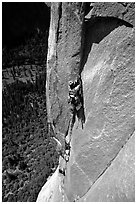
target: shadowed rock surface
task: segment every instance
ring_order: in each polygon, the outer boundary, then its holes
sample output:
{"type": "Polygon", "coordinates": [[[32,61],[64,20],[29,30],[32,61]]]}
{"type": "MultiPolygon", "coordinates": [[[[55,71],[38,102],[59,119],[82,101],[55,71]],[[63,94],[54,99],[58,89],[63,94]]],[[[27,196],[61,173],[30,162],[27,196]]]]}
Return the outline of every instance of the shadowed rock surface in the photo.
{"type": "Polygon", "coordinates": [[[134,123],[134,71],[134,34],[132,29],[122,26],[115,30],[108,36],[101,41],[100,44],[92,48],[92,54],[89,54],[88,59],[83,70],[82,75],[84,91],[86,122],[83,130],[82,131],[80,125],[78,129],[76,123],[72,135],[71,147],[70,166],[68,169],[70,177],[65,179],[69,179],[70,185],[68,189],[68,182],[66,181],[66,189],[71,200],[72,196],[72,193],[81,197],[98,178],[116,156],[127,140],[133,133],[135,128],[134,123]],[[85,187],[83,190],[83,185],[86,181],[85,187]],[[79,183],[79,178],[82,179],[79,183]]]}
{"type": "MultiPolygon", "coordinates": [[[[69,159],[65,167],[65,174],[63,178],[63,184],[58,182],[59,176],[54,177],[54,182],[57,187],[56,191],[51,186],[50,193],[48,187],[45,191],[44,202],[50,194],[50,201],[104,201],[115,202],[125,201],[127,202],[135,200],[134,169],[134,136],[135,126],[134,111],[135,99],[134,95],[135,79],[134,68],[135,70],[134,59],[135,36],[134,21],[134,3],[125,3],[51,3],[51,18],[49,36],[49,40],[48,61],[47,66],[48,72],[47,77],[48,79],[46,88],[47,92],[47,97],[48,117],[55,129],[58,138],[61,142],[65,140],[69,124],[70,112],[67,102],[68,92],[68,81],[75,78],[76,76],[81,75],[83,86],[84,110],[86,119],[83,130],[79,121],[77,119],[74,125],[71,137],[71,147],[69,159]]],[[[51,177],[51,182],[53,187],[53,177],[51,177]]],[[[59,168],[64,164],[60,162],[59,168]]]]}
{"type": "Polygon", "coordinates": [[[88,3],[90,4],[89,9],[90,10],[88,14],[87,14],[85,18],[89,18],[89,19],[93,17],[93,18],[96,17],[115,17],[125,21],[133,25],[135,25],[135,3],[133,2],[96,2],[94,3],[88,3]]]}
{"type": "Polygon", "coordinates": [[[73,79],[79,74],[79,67],[81,52],[81,43],[82,37],[81,33],[82,29],[82,23],[84,15],[83,8],[83,3],[74,3],[68,2],[70,3],[51,3],[51,10],[52,10],[50,26],[49,37],[48,43],[49,45],[47,64],[48,67],[47,72],[47,99],[48,113],[49,117],[56,127],[58,131],[65,135],[68,128],[70,117],[69,109],[67,101],[68,89],[68,80],[73,79]]]}

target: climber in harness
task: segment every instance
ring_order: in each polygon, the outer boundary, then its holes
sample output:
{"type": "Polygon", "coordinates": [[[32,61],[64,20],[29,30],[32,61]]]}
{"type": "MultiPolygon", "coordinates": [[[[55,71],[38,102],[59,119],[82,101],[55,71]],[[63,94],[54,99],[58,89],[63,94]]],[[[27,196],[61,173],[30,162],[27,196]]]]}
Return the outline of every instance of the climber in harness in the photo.
{"type": "Polygon", "coordinates": [[[83,129],[83,124],[81,114],[81,110],[83,109],[83,105],[82,101],[83,103],[82,88],[82,83],[80,77],[79,77],[74,81],[69,81],[68,86],[69,95],[68,96],[68,102],[70,105],[71,118],[69,124],[68,133],[65,140],[66,140],[66,149],[69,150],[70,143],[72,131],[74,124],[76,120],[76,115],[79,121],[80,120],[81,120],[82,126],[83,129]]]}
{"type": "Polygon", "coordinates": [[[69,83],[69,92],[68,103],[71,104],[71,113],[76,115],[78,111],[82,108],[82,99],[81,101],[82,97],[82,89],[81,91],[82,86],[80,78],[79,78],[73,82],[71,80],[69,83]]]}
{"type": "Polygon", "coordinates": [[[82,83],[81,78],[79,77],[74,81],[69,81],[69,88],[68,86],[69,91],[68,102],[70,105],[70,109],[72,116],[72,124],[74,124],[76,119],[76,115],[77,117],[80,122],[81,120],[82,128],[83,130],[83,125],[85,121],[84,107],[83,102],[84,104],[83,100],[82,83]]]}

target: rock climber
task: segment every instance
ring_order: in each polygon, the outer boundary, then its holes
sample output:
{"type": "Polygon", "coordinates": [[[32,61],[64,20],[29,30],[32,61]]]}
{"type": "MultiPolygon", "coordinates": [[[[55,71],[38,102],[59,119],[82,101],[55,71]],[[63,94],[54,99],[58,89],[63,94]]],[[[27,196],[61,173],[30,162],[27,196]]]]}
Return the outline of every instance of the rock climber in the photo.
{"type": "Polygon", "coordinates": [[[70,81],[69,84],[69,94],[68,103],[71,104],[71,113],[76,115],[77,111],[79,111],[82,106],[82,99],[81,101],[82,97],[82,89],[81,91],[82,86],[80,78],[76,79],[74,82],[70,81]]]}
{"type": "Polygon", "coordinates": [[[70,109],[72,117],[71,118],[69,123],[68,132],[65,138],[65,153],[64,157],[66,161],[67,162],[68,162],[70,154],[70,144],[72,131],[77,115],[78,120],[80,120],[82,125],[82,130],[83,128],[84,119],[83,121],[84,114],[83,103],[82,85],[82,82],[79,76],[75,81],[69,81],[68,87],[69,93],[68,98],[68,102],[70,105],[70,109]]]}

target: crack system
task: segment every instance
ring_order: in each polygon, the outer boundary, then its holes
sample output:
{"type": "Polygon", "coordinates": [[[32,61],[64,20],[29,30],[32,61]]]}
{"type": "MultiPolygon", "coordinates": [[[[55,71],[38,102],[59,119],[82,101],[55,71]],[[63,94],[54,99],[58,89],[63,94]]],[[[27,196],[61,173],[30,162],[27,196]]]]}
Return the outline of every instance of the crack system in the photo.
{"type": "MultiPolygon", "coordinates": [[[[82,85],[81,86],[81,90],[82,106],[80,110],[76,112],[76,109],[71,115],[71,117],[69,122],[68,129],[65,136],[63,135],[64,141],[62,145],[58,139],[57,140],[56,134],[63,134],[59,132],[58,133],[54,130],[56,129],[52,123],[50,124],[53,130],[54,134],[55,137],[53,137],[56,141],[59,147],[59,153],[60,157],[59,160],[59,175],[61,180],[60,184],[59,189],[62,195],[62,200],[65,201],[64,179],[66,175],[67,165],[67,164],[69,161],[69,160],[71,148],[70,142],[71,144],[71,138],[72,132],[76,118],[76,115],[79,121],[80,119],[82,123],[82,127],[83,129],[83,124],[85,121],[84,106],[83,93],[83,89],[82,85]]],[[[87,193],[97,181],[107,170],[111,165],[114,160],[115,160],[119,153],[123,148],[133,134],[135,132],[133,131],[131,135],[129,137],[125,142],[125,143],[120,149],[117,153],[110,161],[107,165],[105,169],[99,174],[97,178],[91,185],[84,195],[75,200],[76,201],[84,197],[87,193]]],[[[81,75],[82,68],[83,68],[82,64],[81,60],[82,61],[84,55],[83,50],[85,38],[84,39],[85,29],[85,24],[83,20],[82,36],[82,40],[81,42],[82,44],[81,51],[78,52],[71,57],[74,57],[80,54],[81,52],[81,56],[79,77],[81,81],[81,84],[82,84],[81,75]]],[[[59,4],[58,13],[59,16],[57,30],[56,42],[56,46],[57,46],[60,36],[60,30],[59,32],[60,26],[60,22],[62,15],[62,3],[59,4]]],[[[58,57],[57,54],[57,47],[56,49],[56,64],[57,62],[58,57]]],[[[101,17],[96,17],[96,19],[100,18],[101,17]]],[[[71,104],[71,109],[72,107],[72,102],[71,104]]]]}
{"type": "MultiPolygon", "coordinates": [[[[66,174],[67,166],[68,161],[69,161],[71,146],[70,146],[72,131],[77,116],[78,120],[81,120],[82,126],[83,129],[83,124],[85,121],[83,97],[83,90],[81,77],[79,72],[79,74],[78,78],[74,81],[72,82],[74,86],[71,90],[69,90],[70,107],[71,115],[69,122],[68,129],[65,135],[63,135],[64,141],[62,142],[59,141],[57,137],[57,134],[61,135],[60,131],[57,131],[57,129],[51,119],[49,122],[49,132],[52,132],[53,138],[57,143],[57,145],[59,156],[59,168],[60,184],[59,188],[61,195],[62,193],[62,199],[64,202],[65,198],[64,183],[64,179],[66,174]],[[71,91],[71,95],[70,93],[71,91]],[[73,95],[72,93],[73,91],[73,95]]],[[[56,57],[55,55],[56,61],[56,67],[57,65],[58,56],[57,51],[57,46],[58,42],[60,39],[60,26],[62,14],[62,3],[59,3],[58,12],[58,17],[59,15],[58,21],[56,39],[56,57]]],[[[80,54],[80,51],[73,55],[73,57],[74,57],[80,54]]],[[[85,22],[83,21],[85,20],[81,21],[79,22],[81,23],[85,22]]],[[[80,12],[83,12],[81,8],[80,12]]],[[[82,9],[83,5],[83,3],[81,7],[82,9]]]]}
{"type": "Polygon", "coordinates": [[[122,146],[121,147],[120,149],[117,153],[110,161],[107,165],[105,169],[99,174],[97,178],[92,184],[86,192],[85,194],[84,192],[84,195],[78,199],[81,199],[90,191],[92,187],[98,180],[110,167],[112,163],[117,157],[124,147],[128,142],[129,140],[133,135],[135,131],[135,128],[133,131],[122,146]]]}

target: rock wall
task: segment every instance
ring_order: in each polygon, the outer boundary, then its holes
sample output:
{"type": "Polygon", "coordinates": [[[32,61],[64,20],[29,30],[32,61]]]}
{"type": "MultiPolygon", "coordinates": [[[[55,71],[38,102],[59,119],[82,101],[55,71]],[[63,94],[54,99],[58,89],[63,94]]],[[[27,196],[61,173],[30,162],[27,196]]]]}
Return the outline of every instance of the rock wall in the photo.
{"type": "Polygon", "coordinates": [[[65,134],[67,130],[70,117],[68,105],[67,101],[68,91],[68,80],[76,77],[79,73],[79,67],[81,56],[81,48],[82,34],[81,34],[83,23],[82,23],[84,18],[83,5],[82,3],[52,3],[51,8],[52,12],[51,14],[51,18],[49,36],[49,47],[47,61],[48,59],[47,66],[48,66],[47,71],[47,96],[48,104],[47,104],[49,112],[49,117],[51,121],[55,126],[61,134],[65,134]]]}
{"type": "MultiPolygon", "coordinates": [[[[135,129],[134,108],[134,89],[135,85],[134,66],[134,48],[135,44],[134,21],[134,3],[76,3],[52,3],[51,8],[51,19],[49,40],[48,63],[47,85],[46,89],[48,102],[47,104],[49,121],[52,125],[58,139],[62,144],[68,133],[69,122],[71,117],[69,107],[67,102],[68,92],[68,82],[71,78],[73,80],[80,74],[83,85],[83,91],[85,122],[83,130],[78,120],[76,120],[72,132],[70,146],[71,146],[69,160],[66,162],[60,155],[60,164],[59,168],[65,168],[64,174],[59,173],[54,179],[49,180],[51,186],[57,185],[56,190],[51,187],[50,194],[48,188],[44,192],[45,196],[43,201],[105,201],[135,201],[134,170],[134,133],[135,129]]],[[[41,201],[41,192],[37,201],[41,201]]]]}

